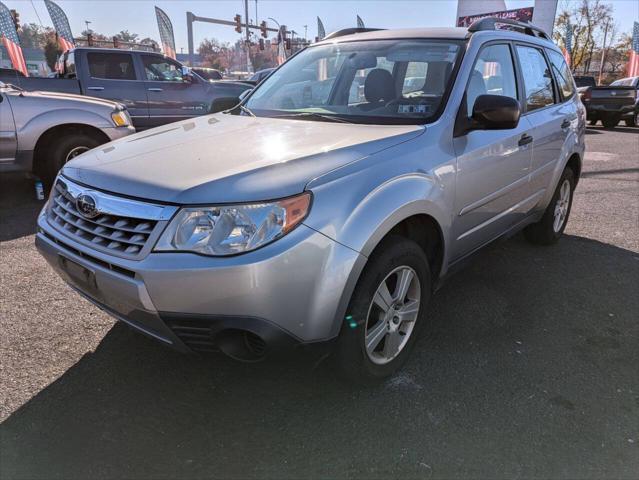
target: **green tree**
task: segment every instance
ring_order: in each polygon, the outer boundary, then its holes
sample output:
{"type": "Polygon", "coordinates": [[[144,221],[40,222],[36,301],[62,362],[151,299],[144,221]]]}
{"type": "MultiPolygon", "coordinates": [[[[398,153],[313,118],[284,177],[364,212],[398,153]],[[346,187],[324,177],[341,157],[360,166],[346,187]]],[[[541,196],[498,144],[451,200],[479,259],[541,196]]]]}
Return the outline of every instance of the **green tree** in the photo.
{"type": "Polygon", "coordinates": [[[580,69],[585,73],[589,70],[593,58],[593,54],[598,45],[602,42],[605,28],[614,26],[612,18],[612,6],[599,0],[580,0],[573,8],[564,8],[555,21],[553,37],[556,43],[562,47],[566,48],[567,26],[571,27],[573,32],[571,45],[572,69],[574,73],[580,69]]]}
{"type": "Polygon", "coordinates": [[[43,48],[46,61],[49,67],[54,72],[56,64],[58,58],[62,52],[57,37],[54,32],[47,35],[45,43],[43,48]]]}

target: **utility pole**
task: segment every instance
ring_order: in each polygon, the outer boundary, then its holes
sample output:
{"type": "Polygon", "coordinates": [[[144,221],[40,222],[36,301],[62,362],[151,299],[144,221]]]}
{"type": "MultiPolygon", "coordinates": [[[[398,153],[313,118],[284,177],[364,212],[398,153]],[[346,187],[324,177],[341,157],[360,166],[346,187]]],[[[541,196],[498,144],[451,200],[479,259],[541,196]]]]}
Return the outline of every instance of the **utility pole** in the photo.
{"type": "Polygon", "coordinates": [[[245,43],[247,66],[247,72],[251,72],[250,49],[250,41],[249,16],[249,11],[248,0],[244,0],[245,6],[246,38],[245,43]]]}
{"type": "Polygon", "coordinates": [[[604,37],[603,41],[601,57],[599,69],[598,81],[598,85],[601,85],[605,60],[606,52],[606,46],[607,34],[609,26],[609,19],[606,23],[604,33],[604,37]]]}

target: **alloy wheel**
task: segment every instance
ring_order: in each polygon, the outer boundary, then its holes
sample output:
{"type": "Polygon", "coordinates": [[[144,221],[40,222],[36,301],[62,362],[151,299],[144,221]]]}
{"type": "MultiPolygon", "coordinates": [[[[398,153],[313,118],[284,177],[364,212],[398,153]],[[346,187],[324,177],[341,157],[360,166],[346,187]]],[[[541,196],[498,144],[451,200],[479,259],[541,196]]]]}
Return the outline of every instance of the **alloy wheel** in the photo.
{"type": "Polygon", "coordinates": [[[414,329],[419,314],[421,295],[421,287],[419,279],[415,270],[408,266],[401,266],[396,268],[385,277],[376,290],[368,310],[365,333],[365,346],[367,355],[372,362],[380,365],[389,363],[401,352],[406,345],[414,329]]]}
{"type": "Polygon", "coordinates": [[[564,225],[567,217],[570,201],[571,186],[569,180],[565,179],[560,188],[558,199],[555,205],[554,216],[553,229],[555,233],[559,233],[564,225]]]}
{"type": "Polygon", "coordinates": [[[84,146],[78,146],[70,150],[66,156],[64,163],[66,163],[72,159],[88,151],[91,148],[84,146]]]}

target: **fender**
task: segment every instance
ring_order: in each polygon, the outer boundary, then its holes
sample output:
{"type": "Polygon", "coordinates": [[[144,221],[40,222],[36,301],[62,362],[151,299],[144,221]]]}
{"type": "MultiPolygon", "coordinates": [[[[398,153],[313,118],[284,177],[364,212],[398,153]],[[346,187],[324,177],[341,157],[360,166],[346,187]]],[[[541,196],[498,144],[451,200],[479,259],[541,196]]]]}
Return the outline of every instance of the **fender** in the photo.
{"type": "Polygon", "coordinates": [[[69,108],[65,109],[58,109],[46,112],[29,119],[25,124],[16,126],[19,142],[19,150],[34,150],[36,143],[43,133],[51,128],[68,124],[82,124],[102,130],[106,128],[111,128],[115,126],[110,120],[103,116],[86,110],[69,108]]]}
{"type": "MultiPolygon", "coordinates": [[[[312,227],[332,238],[336,241],[358,252],[360,256],[351,269],[344,289],[341,294],[331,332],[331,337],[338,334],[354,289],[371,253],[383,238],[398,224],[409,217],[422,214],[429,215],[438,223],[441,232],[450,232],[451,218],[440,205],[448,204],[454,192],[452,188],[445,188],[454,181],[454,168],[449,168],[444,175],[431,175],[424,173],[416,173],[406,174],[390,179],[365,195],[360,201],[349,199],[356,203],[353,209],[344,208],[345,218],[332,218],[332,222],[323,228],[312,227]],[[339,228],[336,223],[342,224],[339,228]]],[[[441,274],[445,273],[447,261],[446,257],[448,240],[443,233],[444,257],[441,274]]],[[[334,206],[349,201],[345,198],[333,199],[327,201],[334,206]]],[[[316,194],[316,203],[323,204],[321,187],[316,194]]],[[[332,193],[348,190],[348,181],[341,189],[329,188],[332,193]]],[[[335,214],[335,208],[330,213],[335,214]]]]}

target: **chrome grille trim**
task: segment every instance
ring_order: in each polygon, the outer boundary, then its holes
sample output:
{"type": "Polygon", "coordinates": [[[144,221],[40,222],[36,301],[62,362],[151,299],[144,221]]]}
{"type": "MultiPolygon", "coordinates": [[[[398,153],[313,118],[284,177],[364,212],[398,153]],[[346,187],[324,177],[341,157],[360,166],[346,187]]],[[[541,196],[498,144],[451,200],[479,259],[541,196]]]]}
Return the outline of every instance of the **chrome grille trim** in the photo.
{"type": "Polygon", "coordinates": [[[98,251],[129,259],[141,259],[150,251],[164,227],[176,211],[178,207],[153,204],[108,194],[78,185],[60,176],[56,181],[50,197],[47,212],[48,222],[59,232],[78,242],[98,251]],[[94,200],[99,214],[94,218],[88,218],[79,211],[76,205],[76,199],[81,195],[90,195],[94,200]]]}

